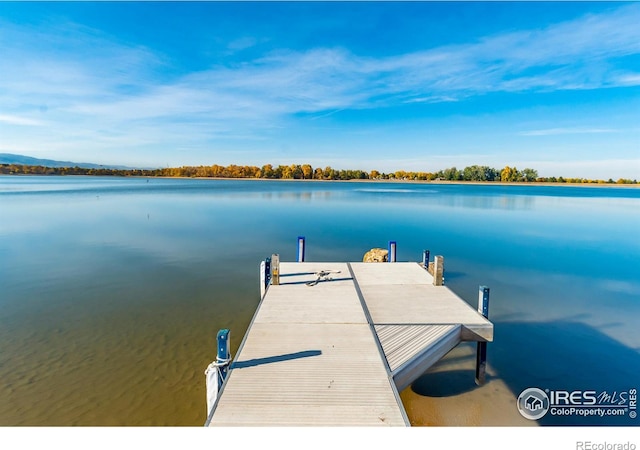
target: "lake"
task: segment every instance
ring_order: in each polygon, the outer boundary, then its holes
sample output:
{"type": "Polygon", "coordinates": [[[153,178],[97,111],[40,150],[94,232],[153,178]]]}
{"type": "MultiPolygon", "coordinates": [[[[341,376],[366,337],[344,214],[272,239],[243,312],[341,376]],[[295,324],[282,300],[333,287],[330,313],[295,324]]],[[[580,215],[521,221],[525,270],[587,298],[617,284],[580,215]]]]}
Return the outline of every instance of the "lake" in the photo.
{"type": "MultiPolygon", "coordinates": [[[[277,252],[283,261],[295,261],[297,236],[305,236],[307,261],[360,261],[367,250],[396,240],[398,261],[420,261],[424,248],[445,258],[445,284],[475,307],[479,284],[491,287],[490,318],[495,323],[495,341],[488,346],[488,383],[478,389],[473,382],[474,347],[464,343],[402,394],[413,424],[523,424],[514,401],[525,388],[623,394],[640,387],[640,189],[615,187],[464,185],[425,183],[329,182],[80,177],[0,176],[0,425],[203,425],[206,419],[204,370],[215,356],[215,335],[220,328],[230,328],[234,355],[259,301],[259,261],[277,252]],[[472,408],[471,422],[456,422],[461,413],[450,408],[472,408]],[[434,418],[425,408],[442,408],[450,418],[434,418]]],[[[612,417],[546,416],[536,423],[544,425],[634,425],[638,422],[627,415],[612,417]]]]}

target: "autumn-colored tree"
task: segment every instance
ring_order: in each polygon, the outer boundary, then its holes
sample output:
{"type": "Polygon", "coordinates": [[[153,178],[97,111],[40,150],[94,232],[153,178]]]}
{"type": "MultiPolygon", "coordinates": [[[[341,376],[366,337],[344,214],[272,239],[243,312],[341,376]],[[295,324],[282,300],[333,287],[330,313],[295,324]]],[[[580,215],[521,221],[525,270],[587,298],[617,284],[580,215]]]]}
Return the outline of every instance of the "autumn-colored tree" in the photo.
{"type": "Polygon", "coordinates": [[[274,176],[274,172],[273,167],[271,164],[267,164],[262,166],[262,177],[265,178],[273,178],[274,176]]]}
{"type": "Polygon", "coordinates": [[[502,182],[513,182],[517,181],[519,177],[519,173],[516,167],[510,168],[512,167],[506,166],[503,169],[500,174],[500,178],[502,182]]]}
{"type": "Polygon", "coordinates": [[[323,172],[323,178],[326,180],[330,180],[335,179],[337,178],[337,174],[336,171],[329,166],[326,166],[323,172]]]}
{"type": "Polygon", "coordinates": [[[433,180],[437,178],[452,180],[479,181],[538,182],[547,182],[592,184],[638,184],[637,180],[620,178],[616,181],[610,178],[606,181],[581,178],[539,177],[536,170],[528,168],[521,171],[507,166],[500,171],[486,166],[470,166],[459,172],[455,167],[435,172],[413,172],[399,171],[388,174],[373,170],[369,173],[359,170],[344,169],[336,170],[330,167],[312,169],[310,165],[279,165],[275,170],[270,163],[261,167],[232,165],[228,166],[213,165],[209,166],[187,166],[147,170],[137,169],[125,170],[121,169],[69,167],[50,167],[13,164],[0,164],[0,174],[75,175],[150,177],[158,176],[171,177],[222,177],[245,178],[292,178],[337,180],[370,179],[390,179],[433,180]]]}
{"type": "Polygon", "coordinates": [[[284,179],[293,179],[293,173],[291,167],[293,166],[279,166],[279,168],[282,167],[281,172],[281,178],[284,179]]]}
{"type": "Polygon", "coordinates": [[[297,179],[301,179],[303,175],[303,172],[301,167],[302,166],[293,164],[289,166],[291,171],[291,174],[292,178],[297,179]]]}
{"type": "Polygon", "coordinates": [[[308,164],[305,164],[301,166],[302,174],[302,178],[305,179],[311,179],[313,176],[313,170],[312,166],[308,164]]]}
{"type": "Polygon", "coordinates": [[[279,179],[283,178],[283,174],[287,166],[279,165],[274,170],[273,178],[278,179],[279,179]]]}

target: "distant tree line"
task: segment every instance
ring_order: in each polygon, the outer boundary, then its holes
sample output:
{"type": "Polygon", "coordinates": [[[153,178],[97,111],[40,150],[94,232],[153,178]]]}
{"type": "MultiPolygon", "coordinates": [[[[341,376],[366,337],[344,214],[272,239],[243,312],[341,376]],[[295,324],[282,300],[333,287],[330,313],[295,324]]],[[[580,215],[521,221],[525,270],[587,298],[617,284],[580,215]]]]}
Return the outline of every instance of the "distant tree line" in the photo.
{"type": "Polygon", "coordinates": [[[548,177],[539,177],[536,169],[526,168],[520,171],[515,167],[505,166],[502,170],[484,166],[473,165],[460,170],[454,167],[434,172],[397,171],[388,173],[376,171],[334,169],[329,166],[315,169],[310,164],[296,165],[275,165],[267,164],[260,167],[231,165],[227,166],[214,165],[208,166],[187,166],[172,168],[148,169],[123,169],[64,167],[60,168],[12,164],[0,164],[0,174],[67,175],[82,175],[140,177],[191,177],[214,178],[250,178],[273,179],[328,180],[397,180],[492,182],[532,182],[612,184],[638,184],[637,180],[619,178],[616,182],[612,179],[606,180],[578,178],[548,177]]]}

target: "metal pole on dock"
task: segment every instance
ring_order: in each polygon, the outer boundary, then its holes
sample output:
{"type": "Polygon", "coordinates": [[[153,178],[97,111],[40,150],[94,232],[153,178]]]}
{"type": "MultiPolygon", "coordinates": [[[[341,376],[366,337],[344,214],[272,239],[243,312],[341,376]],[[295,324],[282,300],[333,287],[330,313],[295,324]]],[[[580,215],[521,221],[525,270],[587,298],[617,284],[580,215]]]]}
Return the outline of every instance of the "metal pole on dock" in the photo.
{"type": "Polygon", "coordinates": [[[304,236],[300,236],[299,235],[298,240],[297,262],[304,262],[305,260],[305,238],[304,236]]]}
{"type": "Polygon", "coordinates": [[[267,257],[265,260],[265,278],[266,276],[265,283],[265,287],[268,286],[271,280],[271,257],[267,257]]]}
{"type": "Polygon", "coordinates": [[[444,283],[444,257],[439,255],[434,257],[433,278],[433,284],[436,286],[442,286],[444,283]]]}
{"type": "Polygon", "coordinates": [[[231,360],[230,345],[230,329],[220,329],[217,334],[217,352],[216,361],[210,364],[205,371],[207,399],[207,415],[209,415],[217,399],[219,391],[227,375],[229,364],[231,360]]]}
{"type": "Polygon", "coordinates": [[[424,268],[428,270],[429,266],[430,256],[430,251],[428,250],[423,250],[423,264],[424,268]]]}
{"type": "Polygon", "coordinates": [[[260,264],[260,294],[261,298],[263,298],[266,292],[266,285],[267,285],[266,281],[267,277],[266,268],[266,261],[262,261],[260,264]]]}
{"type": "MultiPolygon", "coordinates": [[[[483,342],[478,342],[477,347],[476,370],[475,381],[477,385],[483,385],[485,382],[487,351],[487,341],[483,342]]],[[[490,289],[486,286],[479,286],[478,308],[478,312],[488,319],[489,297],[490,289]]]]}
{"type": "Polygon", "coordinates": [[[260,285],[261,299],[265,295],[267,287],[269,284],[271,276],[271,258],[267,257],[264,261],[261,262],[260,267],[260,285]]]}
{"type": "Polygon", "coordinates": [[[230,329],[220,329],[217,335],[217,356],[216,361],[220,366],[220,374],[223,381],[226,377],[228,369],[228,364],[231,358],[230,345],[230,329]]]}
{"type": "Polygon", "coordinates": [[[388,246],[388,262],[396,262],[396,250],[397,244],[396,246],[396,241],[389,241],[388,246]]]}

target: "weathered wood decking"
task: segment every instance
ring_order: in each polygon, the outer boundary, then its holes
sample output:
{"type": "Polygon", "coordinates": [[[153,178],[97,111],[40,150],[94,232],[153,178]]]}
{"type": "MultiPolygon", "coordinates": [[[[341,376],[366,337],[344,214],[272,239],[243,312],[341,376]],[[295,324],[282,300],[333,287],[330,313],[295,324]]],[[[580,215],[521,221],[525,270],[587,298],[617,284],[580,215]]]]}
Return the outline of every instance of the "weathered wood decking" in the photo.
{"type": "Polygon", "coordinates": [[[417,263],[306,263],[280,263],[280,285],[270,285],[258,308],[207,423],[211,426],[301,425],[316,426],[409,425],[398,393],[462,340],[492,341],[494,326],[474,309],[444,286],[433,286],[431,275],[417,263]],[[319,271],[332,271],[328,280],[309,286],[319,271]]]}

